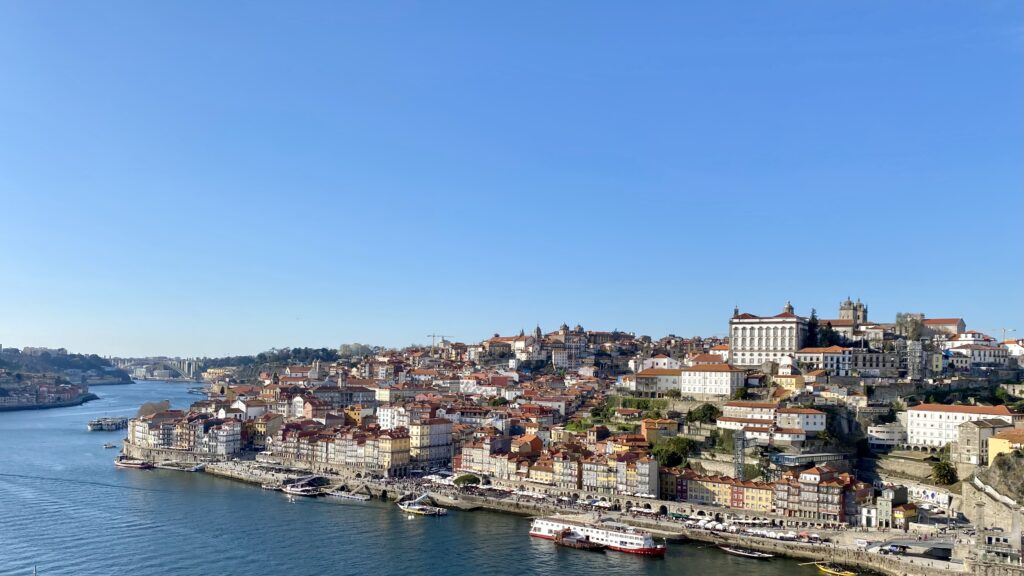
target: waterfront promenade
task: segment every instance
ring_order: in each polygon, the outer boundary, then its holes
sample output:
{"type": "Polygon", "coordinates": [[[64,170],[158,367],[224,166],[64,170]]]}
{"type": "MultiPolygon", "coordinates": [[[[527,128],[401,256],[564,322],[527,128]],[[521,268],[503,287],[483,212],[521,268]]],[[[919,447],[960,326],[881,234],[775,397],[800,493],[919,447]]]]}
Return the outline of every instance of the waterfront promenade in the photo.
{"type": "MultiPolygon", "coordinates": [[[[783,541],[760,537],[686,528],[681,521],[665,517],[656,518],[623,511],[610,511],[589,505],[547,497],[541,498],[481,487],[462,488],[415,479],[376,479],[358,478],[353,474],[319,474],[329,479],[332,485],[390,500],[426,493],[439,505],[465,510],[483,509],[530,516],[590,512],[650,531],[656,536],[674,542],[689,540],[713,545],[726,544],[738,545],[778,555],[811,561],[831,561],[857,568],[874,570],[897,576],[959,576],[969,569],[964,564],[918,557],[885,556],[858,548],[854,543],[855,539],[879,540],[881,533],[850,530],[816,531],[829,542],[818,543],[783,541]]],[[[241,460],[209,464],[205,469],[207,473],[255,484],[273,484],[310,474],[307,470],[278,466],[267,463],[241,460]]]]}

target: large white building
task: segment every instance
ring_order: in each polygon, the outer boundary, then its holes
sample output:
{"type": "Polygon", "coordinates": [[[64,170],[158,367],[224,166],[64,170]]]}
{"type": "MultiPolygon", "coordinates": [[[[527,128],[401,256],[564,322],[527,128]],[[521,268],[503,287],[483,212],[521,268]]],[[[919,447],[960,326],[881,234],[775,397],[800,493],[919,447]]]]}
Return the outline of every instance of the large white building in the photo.
{"type": "Polygon", "coordinates": [[[767,318],[747,313],[741,313],[737,307],[729,323],[730,343],[730,363],[736,366],[745,367],[759,366],[765,362],[779,362],[783,356],[795,354],[802,346],[807,332],[807,319],[796,315],[791,304],[787,302],[782,313],[767,318]]]}
{"type": "Polygon", "coordinates": [[[702,364],[680,369],[681,379],[680,391],[682,397],[691,397],[703,399],[710,395],[722,398],[730,398],[734,392],[745,387],[746,371],[724,363],[717,364],[702,364]]]}
{"type": "Polygon", "coordinates": [[[907,440],[909,445],[921,447],[940,448],[951,442],[958,442],[959,426],[965,422],[993,418],[1001,419],[1012,423],[1015,415],[1005,406],[965,406],[934,404],[922,404],[908,409],[907,428],[907,440]]]}

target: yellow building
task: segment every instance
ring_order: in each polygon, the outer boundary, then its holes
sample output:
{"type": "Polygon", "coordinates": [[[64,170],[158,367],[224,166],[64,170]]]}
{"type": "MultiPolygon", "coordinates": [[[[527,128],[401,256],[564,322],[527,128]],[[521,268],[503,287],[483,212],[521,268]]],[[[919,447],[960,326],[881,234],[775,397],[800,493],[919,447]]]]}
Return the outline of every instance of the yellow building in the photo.
{"type": "Polygon", "coordinates": [[[798,390],[802,390],[805,386],[805,381],[802,375],[796,374],[798,375],[777,375],[772,378],[773,383],[781,388],[791,392],[798,390]]]}
{"type": "Polygon", "coordinates": [[[1010,453],[1014,450],[1024,448],[1024,429],[1011,429],[999,433],[992,437],[988,441],[988,459],[987,463],[990,467],[998,455],[1006,453],[1010,453]]]}
{"type": "Polygon", "coordinates": [[[704,505],[712,505],[763,513],[771,513],[773,508],[772,500],[774,491],[772,484],[750,481],[742,481],[726,476],[702,476],[698,475],[688,479],[686,501],[704,505]]]}
{"type": "Polygon", "coordinates": [[[893,508],[893,528],[906,528],[910,522],[916,522],[918,518],[918,509],[916,505],[911,503],[906,503],[893,508]]]}

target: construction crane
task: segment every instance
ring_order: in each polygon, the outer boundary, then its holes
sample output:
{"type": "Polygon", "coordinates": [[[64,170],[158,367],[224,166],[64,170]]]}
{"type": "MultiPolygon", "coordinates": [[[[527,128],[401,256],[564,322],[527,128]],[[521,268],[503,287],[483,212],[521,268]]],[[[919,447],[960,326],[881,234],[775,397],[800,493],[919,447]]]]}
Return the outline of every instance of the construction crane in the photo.
{"type": "Polygon", "coordinates": [[[998,330],[1002,332],[1002,338],[999,343],[1001,343],[1006,341],[1007,333],[1010,332],[1014,332],[1017,330],[1014,328],[1008,328],[1002,327],[1004,328],[996,328],[991,330],[993,331],[998,330]]]}
{"type": "Polygon", "coordinates": [[[431,334],[426,336],[432,338],[431,351],[432,356],[436,346],[436,339],[441,337],[442,341],[446,338],[451,338],[451,335],[445,335],[431,334]]]}

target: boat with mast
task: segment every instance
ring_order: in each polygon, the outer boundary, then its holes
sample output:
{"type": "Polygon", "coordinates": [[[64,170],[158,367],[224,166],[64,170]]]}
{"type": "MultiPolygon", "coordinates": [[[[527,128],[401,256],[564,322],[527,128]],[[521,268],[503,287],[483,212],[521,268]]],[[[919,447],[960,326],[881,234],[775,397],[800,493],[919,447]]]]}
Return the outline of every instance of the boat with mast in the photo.
{"type": "Polygon", "coordinates": [[[417,515],[432,516],[442,516],[447,515],[447,510],[439,507],[423,504],[423,501],[429,497],[429,493],[425,493],[415,499],[410,501],[398,502],[397,505],[402,511],[417,515]]]}

